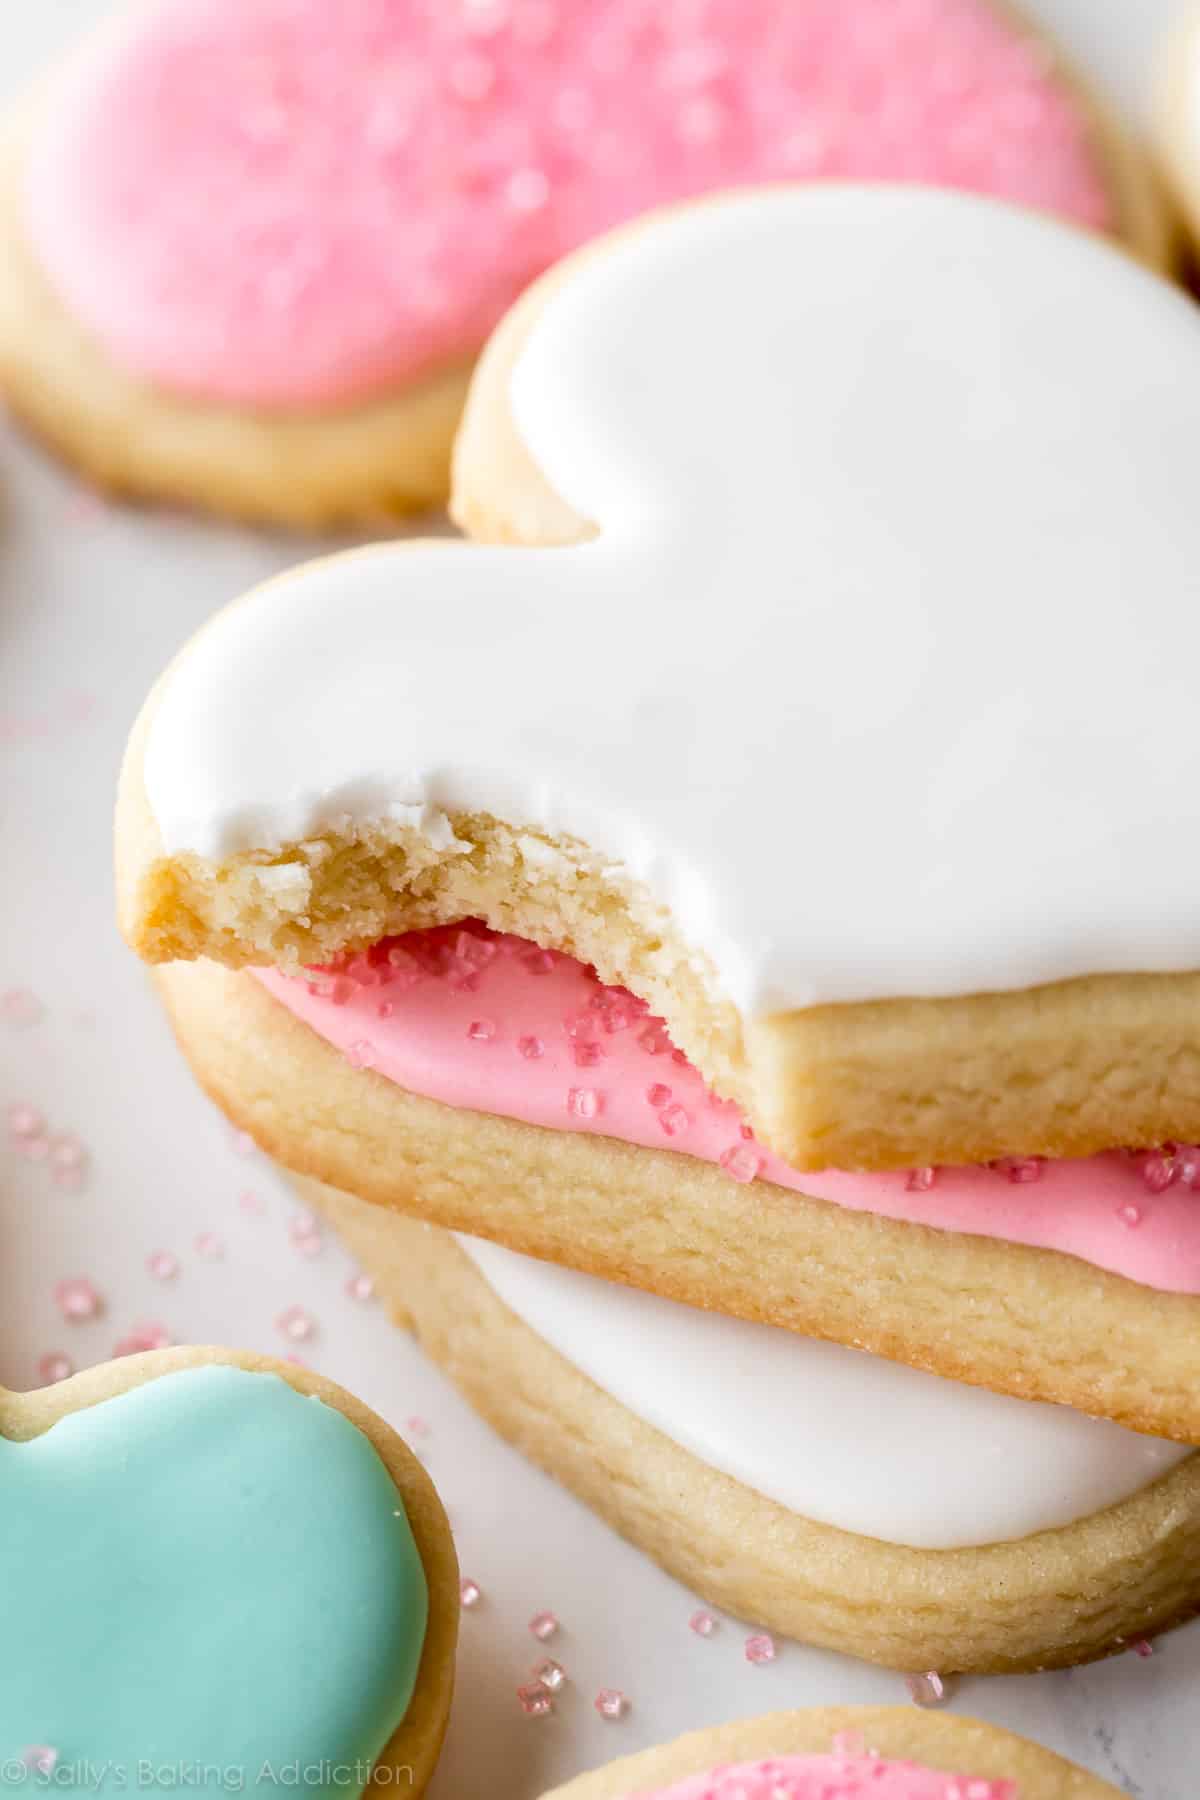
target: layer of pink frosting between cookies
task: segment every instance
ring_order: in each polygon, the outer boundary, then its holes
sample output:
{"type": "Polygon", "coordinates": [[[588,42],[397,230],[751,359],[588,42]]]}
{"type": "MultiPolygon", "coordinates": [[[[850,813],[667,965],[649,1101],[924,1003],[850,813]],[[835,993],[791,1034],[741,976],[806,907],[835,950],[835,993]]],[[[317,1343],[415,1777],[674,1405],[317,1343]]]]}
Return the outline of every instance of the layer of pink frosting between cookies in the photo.
{"type": "Polygon", "coordinates": [[[836,1751],[825,1755],[800,1755],[720,1767],[657,1790],[638,1790],[628,1800],[1019,1800],[1015,1782],[939,1772],[914,1763],[882,1759],[871,1754],[844,1754],[836,1751]]]}
{"type": "Polygon", "coordinates": [[[272,995],[351,1062],[428,1099],[556,1130],[592,1133],[717,1164],[738,1183],[764,1181],[857,1211],[1062,1252],[1162,1291],[1200,1293],[1200,1150],[1182,1146],[1142,1153],[1115,1151],[1080,1160],[1006,1159],[994,1165],[864,1174],[832,1170],[801,1175],[757,1143],[735,1104],[716,1098],[644,1003],[622,989],[606,987],[582,963],[473,923],[395,937],[333,968],[295,977],[264,968],[253,972],[272,995]]]}
{"type": "Polygon", "coordinates": [[[610,0],[168,0],[122,17],[82,52],[47,100],[28,148],[24,223],[39,263],[71,313],[121,366],[170,390],[215,401],[286,409],[344,402],[400,384],[475,350],[528,281],[573,247],[654,206],[736,185],[787,179],[909,180],[993,194],[1100,229],[1112,225],[1109,191],[1081,109],[1041,43],[984,0],[610,0]]]}

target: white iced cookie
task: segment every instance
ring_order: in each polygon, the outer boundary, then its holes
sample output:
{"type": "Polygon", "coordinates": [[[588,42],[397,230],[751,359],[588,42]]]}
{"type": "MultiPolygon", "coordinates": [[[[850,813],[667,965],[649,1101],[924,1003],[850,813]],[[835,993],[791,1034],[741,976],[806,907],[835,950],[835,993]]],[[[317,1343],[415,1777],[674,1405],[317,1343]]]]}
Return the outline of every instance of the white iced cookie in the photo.
{"type": "Polygon", "coordinates": [[[925,1165],[1019,1153],[1065,1154],[1200,1135],[1200,935],[1189,773],[1196,763],[1189,676],[1200,642],[1193,590],[1200,526],[1188,473],[1200,383],[1200,325],[1188,300],[1097,240],[996,204],[921,190],[835,188],[755,192],[658,217],[565,264],[502,325],[481,366],[458,453],[457,513],[474,532],[524,547],[395,544],[320,563],[261,589],[210,623],[163,677],[134,732],[119,817],[121,912],[129,939],[148,957],[311,963],[415,925],[472,915],[575,954],[650,1001],[709,1081],[746,1106],[763,1139],[797,1168],[925,1165]]]}
{"type": "Polygon", "coordinates": [[[328,1216],[385,1298],[488,1421],[704,1599],[773,1630],[901,1669],[998,1670],[1064,1665],[1095,1657],[1188,1615],[1199,1602],[1200,1467],[1194,1455],[1079,1414],[971,1389],[852,1351],[678,1305],[408,1221],[312,1182],[298,1183],[304,1198],[328,1216]]]}

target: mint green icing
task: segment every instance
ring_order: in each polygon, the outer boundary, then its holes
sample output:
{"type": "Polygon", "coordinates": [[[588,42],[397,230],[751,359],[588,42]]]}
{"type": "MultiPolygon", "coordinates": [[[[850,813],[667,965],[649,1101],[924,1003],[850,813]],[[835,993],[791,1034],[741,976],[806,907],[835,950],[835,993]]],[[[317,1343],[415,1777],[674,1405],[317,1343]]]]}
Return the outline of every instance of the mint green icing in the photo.
{"type": "Polygon", "coordinates": [[[125,1791],[167,1786],[229,1792],[290,1786],[355,1794],[410,1704],[426,1628],[429,1601],[425,1573],[397,1490],[371,1444],[339,1411],[299,1394],[277,1376],[212,1365],[166,1375],[63,1420],[31,1443],[0,1442],[0,1758],[19,1758],[30,1746],[52,1746],[59,1759],[52,1780],[30,1776],[27,1789],[125,1791]]]}

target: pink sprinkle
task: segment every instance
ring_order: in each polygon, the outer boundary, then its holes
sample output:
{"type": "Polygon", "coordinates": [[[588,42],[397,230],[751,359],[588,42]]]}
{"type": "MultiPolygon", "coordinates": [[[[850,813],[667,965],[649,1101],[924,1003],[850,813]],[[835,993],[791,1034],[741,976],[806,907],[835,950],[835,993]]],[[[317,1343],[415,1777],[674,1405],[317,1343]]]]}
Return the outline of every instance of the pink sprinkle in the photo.
{"type": "Polygon", "coordinates": [[[629,1700],[621,1691],[607,1688],[598,1691],[593,1703],[596,1711],[606,1720],[617,1721],[621,1719],[628,1713],[630,1706],[629,1700]]]}
{"type": "Polygon", "coordinates": [[[135,1325],[129,1334],[121,1339],[114,1345],[113,1354],[117,1358],[165,1348],[170,1344],[170,1336],[165,1326],[156,1321],[135,1325]]]}
{"type": "Polygon", "coordinates": [[[211,1232],[203,1232],[197,1236],[194,1243],[195,1252],[203,1259],[209,1261],[218,1261],[223,1259],[225,1254],[225,1248],[221,1239],[215,1234],[211,1232]]]}
{"type": "Polygon", "coordinates": [[[51,1385],[68,1378],[73,1372],[73,1362],[64,1352],[52,1352],[41,1356],[38,1365],[38,1374],[43,1385],[51,1385]]]}
{"type": "Polygon", "coordinates": [[[649,1105],[656,1111],[664,1107],[671,1101],[672,1091],[669,1086],[659,1083],[654,1083],[646,1091],[646,1098],[649,1105]]]}
{"type": "Polygon", "coordinates": [[[1144,1158],[1141,1168],[1142,1180],[1148,1191],[1154,1194],[1162,1193],[1175,1182],[1179,1174],[1179,1166],[1173,1156],[1156,1153],[1151,1153],[1144,1158]]]}
{"type": "Polygon", "coordinates": [[[573,1059],[577,1067],[583,1068],[596,1066],[602,1059],[604,1055],[603,1047],[599,1043],[586,1041],[572,1043],[572,1050],[573,1059]]]}
{"type": "Polygon", "coordinates": [[[295,1342],[301,1342],[311,1339],[315,1331],[315,1322],[305,1309],[297,1304],[285,1309],[276,1319],[277,1328],[283,1336],[295,1342]]]}
{"type": "Polygon", "coordinates": [[[475,1608],[480,1602],[482,1598],[482,1591],[479,1585],[473,1579],[463,1578],[460,1583],[460,1600],[463,1607],[469,1610],[475,1608]]]}
{"type": "Polygon", "coordinates": [[[377,1050],[368,1040],[360,1039],[351,1043],[346,1052],[346,1060],[352,1068],[372,1068],[377,1060],[377,1050]]]}
{"type": "Polygon", "coordinates": [[[762,1167],[762,1157],[747,1144],[742,1142],[724,1151],[719,1160],[721,1167],[737,1181],[743,1183],[750,1183],[758,1176],[762,1167]]]}
{"type": "Polygon", "coordinates": [[[468,103],[473,103],[483,100],[490,93],[495,81],[495,67],[489,60],[481,55],[468,52],[452,61],[447,73],[447,84],[456,98],[468,103]]]}
{"type": "Polygon", "coordinates": [[[40,1131],[31,1135],[16,1140],[16,1147],[27,1159],[37,1162],[48,1160],[50,1152],[50,1139],[40,1131]]]}
{"type": "Polygon", "coordinates": [[[388,950],[386,960],[393,979],[401,980],[404,986],[410,986],[421,979],[421,971],[419,965],[409,952],[399,946],[393,946],[388,950]]]}
{"type": "Polygon", "coordinates": [[[1176,1153],[1180,1182],[1192,1189],[1200,1185],[1200,1148],[1193,1146],[1179,1146],[1176,1153]]]}
{"type": "Polygon", "coordinates": [[[516,169],[505,184],[505,200],[510,210],[519,214],[531,214],[539,211],[546,205],[550,195],[550,183],[544,172],[535,168],[516,169]]]}
{"type": "Polygon", "coordinates": [[[82,1168],[86,1158],[86,1153],[77,1139],[65,1134],[50,1139],[50,1161],[57,1170],[74,1171],[82,1168]]]}
{"type": "Polygon", "coordinates": [[[934,1185],[936,1170],[931,1165],[912,1169],[909,1173],[906,1182],[907,1191],[921,1192],[928,1191],[934,1185]]]}
{"type": "Polygon", "coordinates": [[[551,1693],[556,1695],[566,1685],[567,1677],[565,1669],[555,1660],[547,1658],[538,1662],[532,1671],[532,1678],[551,1693]]]}
{"type": "Polygon", "coordinates": [[[172,1280],[178,1275],[180,1266],[177,1257],[170,1251],[164,1249],[153,1252],[147,1259],[146,1266],[151,1276],[160,1281],[172,1280]]]}
{"type": "Polygon", "coordinates": [[[534,1035],[524,1035],[518,1041],[517,1047],[521,1056],[529,1060],[538,1060],[544,1055],[544,1045],[542,1039],[534,1035]]]}
{"type": "Polygon", "coordinates": [[[100,1295],[91,1282],[85,1276],[63,1279],[54,1288],[54,1298],[64,1319],[74,1322],[95,1318],[101,1312],[103,1303],[100,1295]]]}
{"type": "Polygon", "coordinates": [[[28,1747],[22,1752],[21,1760],[27,1769],[43,1776],[52,1776],[58,1761],[58,1750],[51,1746],[33,1745],[28,1747]]]}
{"type": "Polygon", "coordinates": [[[746,1141],[753,1141],[755,1136],[753,1129],[747,1122],[742,1122],[739,1127],[739,1133],[742,1139],[746,1141]]]}
{"type": "Polygon", "coordinates": [[[376,1007],[376,1013],[379,1018],[384,1019],[390,1018],[395,1013],[395,1008],[393,1003],[389,1001],[381,1001],[376,1007]]]}
{"type": "Polygon", "coordinates": [[[361,1272],[349,1277],[345,1284],[345,1291],[348,1297],[358,1302],[366,1302],[372,1299],[374,1292],[374,1283],[371,1277],[365,1273],[361,1272]]]}
{"type": "Polygon", "coordinates": [[[686,1130],[691,1123],[690,1116],[682,1106],[677,1103],[671,1103],[659,1115],[659,1123],[663,1131],[670,1136],[677,1136],[686,1130]]]}
{"type": "Polygon", "coordinates": [[[560,1622],[555,1614],[549,1611],[540,1611],[530,1619],[528,1628],[532,1635],[541,1642],[545,1642],[554,1637],[560,1628],[560,1622]]]}
{"type": "Polygon", "coordinates": [[[686,1054],[680,1049],[676,1048],[671,1050],[671,1058],[672,1062],[679,1066],[684,1067],[688,1066],[688,1060],[686,1054]]]}
{"type": "Polygon", "coordinates": [[[540,1682],[518,1686],[516,1690],[517,1698],[523,1712],[528,1716],[535,1717],[545,1716],[553,1712],[553,1696],[540,1682]]]}
{"type": "Polygon", "coordinates": [[[467,1037],[473,1041],[484,1042],[492,1040],[495,1034],[495,1027],[492,1021],[484,1019],[472,1021],[467,1030],[467,1037]]]}
{"type": "Polygon", "coordinates": [[[759,1633],[747,1636],[744,1646],[744,1653],[746,1661],[754,1665],[761,1665],[774,1661],[776,1654],[776,1647],[773,1637],[767,1633],[759,1633]]]}
{"type": "Polygon", "coordinates": [[[289,1238],[292,1245],[300,1254],[311,1259],[319,1254],[324,1246],[319,1222],[311,1212],[302,1212],[293,1218],[289,1226],[289,1238]]]}
{"type": "Polygon", "coordinates": [[[232,1146],[237,1155],[250,1156],[256,1154],[257,1146],[252,1136],[244,1130],[237,1130],[233,1133],[232,1146]]]}
{"type": "Polygon", "coordinates": [[[1143,1639],[1136,1642],[1132,1647],[1135,1654],[1139,1657],[1144,1659],[1153,1656],[1154,1652],[1153,1645],[1147,1640],[1143,1639]]]}
{"type": "Polygon", "coordinates": [[[707,1639],[713,1635],[717,1627],[717,1621],[711,1613],[705,1610],[699,1610],[693,1613],[689,1621],[690,1630],[698,1636],[707,1639]]]}
{"type": "Polygon", "coordinates": [[[905,1677],[906,1684],[910,1697],[915,1704],[923,1708],[931,1708],[939,1706],[945,1701],[947,1694],[945,1682],[937,1671],[928,1671],[923,1673],[909,1675],[905,1677]]]}
{"type": "Polygon", "coordinates": [[[1126,1203],[1118,1208],[1116,1215],[1125,1226],[1132,1229],[1139,1225],[1143,1216],[1141,1208],[1134,1203],[1126,1203]]]}
{"type": "Polygon", "coordinates": [[[355,993],[355,983],[343,974],[334,977],[329,987],[328,995],[334,1005],[342,1006],[348,1003],[355,993]]]}
{"type": "Polygon", "coordinates": [[[865,1755],[867,1751],[866,1739],[861,1731],[856,1728],[839,1730],[832,1738],[831,1749],[835,1755],[850,1757],[857,1757],[865,1755]]]}
{"type": "Polygon", "coordinates": [[[431,1428],[427,1419],[420,1415],[412,1415],[405,1421],[405,1428],[409,1435],[419,1437],[426,1437],[430,1435],[431,1428]]]}
{"type": "Polygon", "coordinates": [[[7,1117],[10,1133],[17,1138],[27,1138],[44,1134],[45,1118],[38,1109],[26,1103],[16,1103],[8,1107],[7,1117]]]}
{"type": "Polygon", "coordinates": [[[1041,1178],[1044,1166],[1044,1158],[1037,1156],[1030,1157],[1007,1157],[999,1159],[995,1165],[996,1169],[1005,1175],[1010,1182],[1016,1184],[1024,1184],[1034,1182],[1041,1178]]]}
{"type": "Polygon", "coordinates": [[[584,1119],[596,1118],[601,1109],[602,1100],[597,1090],[590,1088],[570,1088],[567,1097],[567,1110],[571,1115],[584,1119]]]}
{"type": "Polygon", "coordinates": [[[20,1028],[32,1026],[40,1021],[44,1013],[44,1008],[40,1000],[28,989],[15,988],[5,991],[0,998],[0,1015],[7,1023],[20,1028]]]}
{"type": "Polygon", "coordinates": [[[654,1055],[660,1054],[669,1049],[670,1043],[664,1027],[659,1023],[653,1023],[645,1027],[639,1034],[637,1041],[640,1047],[649,1054],[654,1055]]]}
{"type": "Polygon", "coordinates": [[[265,1202],[262,1197],[252,1190],[243,1190],[238,1197],[238,1204],[240,1211],[249,1216],[262,1216],[266,1210],[265,1202]]]}

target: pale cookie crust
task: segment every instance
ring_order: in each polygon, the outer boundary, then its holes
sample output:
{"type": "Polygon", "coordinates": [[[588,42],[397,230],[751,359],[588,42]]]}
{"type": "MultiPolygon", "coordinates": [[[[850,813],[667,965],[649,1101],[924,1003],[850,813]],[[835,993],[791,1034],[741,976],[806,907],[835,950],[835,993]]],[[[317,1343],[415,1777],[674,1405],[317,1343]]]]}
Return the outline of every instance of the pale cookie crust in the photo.
{"type": "Polygon", "coordinates": [[[1117,1789],[1024,1738],[975,1719],[925,1713],[912,1708],[835,1707],[774,1714],[701,1730],[641,1753],[617,1759],[544,1795],[542,1800],[618,1800],[666,1786],[718,1766],[791,1755],[827,1753],[839,1733],[858,1734],[871,1750],[886,1758],[978,1778],[1016,1781],[1021,1800],[1121,1800],[1117,1789]]]}
{"type": "Polygon", "coordinates": [[[312,1371],[255,1353],[212,1347],[179,1347],[130,1356],[90,1368],[63,1382],[24,1394],[0,1389],[0,1437],[23,1442],[41,1435],[65,1416],[109,1400],[144,1383],[178,1371],[212,1365],[227,1365],[278,1376],[301,1394],[314,1396],[341,1412],[373,1445],[398,1491],[427,1577],[429,1616],[416,1685],[403,1721],[380,1753],[367,1791],[393,1789],[401,1782],[408,1793],[421,1795],[433,1773],[445,1733],[453,1689],[459,1607],[457,1558],[443,1506],[423,1466],[394,1431],[350,1393],[312,1371]]]}
{"type": "Polygon", "coordinates": [[[745,1185],[695,1157],[448,1107],[349,1063],[245,973],[202,962],[166,966],[154,976],[179,1042],[202,1087],[233,1121],[287,1168],[375,1203],[385,1227],[386,1208],[684,1302],[856,1346],[949,1377],[1027,1398],[1060,1402],[1156,1436],[1200,1443],[1200,1297],[1160,1293],[1062,1254],[855,1212],[760,1181],[745,1185]]]}
{"type": "MultiPolygon", "coordinates": [[[[147,499],[189,503],[244,519],[307,528],[372,521],[439,505],[447,496],[452,439],[461,414],[471,358],[371,400],[290,415],[207,404],[175,396],[122,370],[61,305],[31,254],[20,218],[21,141],[55,97],[53,79],[42,84],[13,120],[0,161],[0,387],[13,408],[46,441],[102,488],[147,499]]],[[[1152,170],[1140,148],[1110,110],[1071,69],[1058,67],[1086,113],[1098,153],[1106,169],[1115,219],[1113,235],[1149,266],[1168,272],[1175,254],[1173,225],[1152,170]]]]}
{"type": "Polygon", "coordinates": [[[61,303],[31,253],[20,218],[21,147],[25,132],[36,127],[36,107],[31,107],[0,144],[0,390],[16,414],[94,484],[115,494],[196,506],[252,522],[308,529],[373,522],[440,504],[446,496],[451,442],[466,392],[470,364],[455,364],[399,391],[340,407],[287,414],[204,403],[167,393],[114,363],[61,303]]]}
{"type": "Polygon", "coordinates": [[[400,1318],[489,1423],[678,1579],[711,1603],[779,1633],[899,1669],[995,1672],[1069,1665],[1092,1659],[1181,1620],[1200,1606],[1200,1460],[1193,1457],[1126,1502],[1065,1528],[1011,1543],[947,1551],[915,1550],[882,1543],[804,1519],[707,1466],[610,1397],[545,1343],[506,1307],[449,1235],[388,1215],[309,1180],[297,1189],[329,1218],[400,1318]]]}

